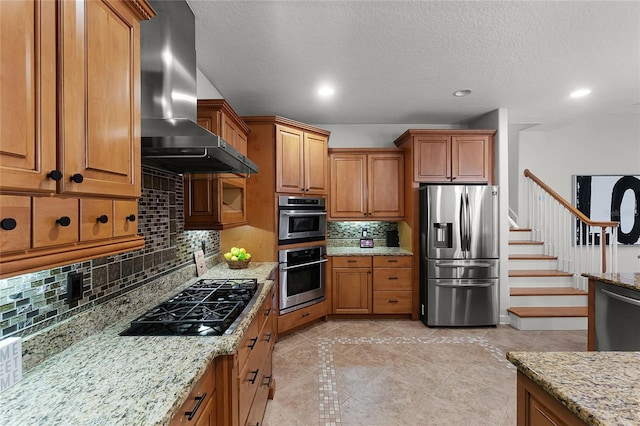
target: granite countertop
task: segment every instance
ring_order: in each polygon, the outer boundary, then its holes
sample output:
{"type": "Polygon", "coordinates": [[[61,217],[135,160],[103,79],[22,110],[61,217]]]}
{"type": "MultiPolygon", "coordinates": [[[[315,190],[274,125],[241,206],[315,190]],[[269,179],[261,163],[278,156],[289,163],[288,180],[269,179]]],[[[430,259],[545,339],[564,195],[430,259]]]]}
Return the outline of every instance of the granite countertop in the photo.
{"type": "Polygon", "coordinates": [[[582,276],[587,278],[592,279],[609,284],[634,290],[640,291],[640,273],[583,273],[582,276]]]}
{"type": "MultiPolygon", "coordinates": [[[[0,424],[5,426],[16,425],[163,425],[168,423],[188,396],[189,392],[215,357],[234,353],[273,284],[269,279],[277,262],[251,263],[247,269],[230,270],[225,263],[217,265],[200,278],[256,278],[264,285],[252,310],[231,335],[218,337],[178,336],[118,336],[120,332],[127,328],[130,321],[154,305],[149,306],[77,343],[60,353],[49,358],[29,371],[21,381],[0,395],[0,424]]],[[[175,291],[192,283],[198,278],[194,278],[175,291]]]]}
{"type": "Polygon", "coordinates": [[[523,373],[589,425],[636,425],[640,424],[640,358],[640,352],[509,352],[506,357],[523,373]]]}
{"type": "Polygon", "coordinates": [[[327,256],[365,256],[369,255],[376,256],[411,256],[412,252],[399,247],[376,247],[370,248],[348,247],[340,246],[342,247],[331,246],[327,246],[327,256]]]}

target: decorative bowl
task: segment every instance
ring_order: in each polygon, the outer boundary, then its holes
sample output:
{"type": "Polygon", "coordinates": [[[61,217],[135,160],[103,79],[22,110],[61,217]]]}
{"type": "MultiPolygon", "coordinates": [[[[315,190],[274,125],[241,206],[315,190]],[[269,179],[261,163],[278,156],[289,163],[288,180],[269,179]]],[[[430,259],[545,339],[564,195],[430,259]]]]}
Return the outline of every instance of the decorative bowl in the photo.
{"type": "Polygon", "coordinates": [[[235,260],[225,259],[225,260],[227,264],[230,269],[246,269],[251,261],[251,259],[247,260],[235,260]]]}

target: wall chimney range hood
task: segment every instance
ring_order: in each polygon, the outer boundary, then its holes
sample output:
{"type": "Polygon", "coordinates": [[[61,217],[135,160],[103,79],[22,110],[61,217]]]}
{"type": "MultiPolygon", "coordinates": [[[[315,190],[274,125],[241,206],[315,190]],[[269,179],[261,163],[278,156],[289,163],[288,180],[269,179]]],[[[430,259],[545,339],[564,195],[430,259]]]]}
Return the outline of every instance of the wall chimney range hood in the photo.
{"type": "Polygon", "coordinates": [[[142,164],[182,174],[195,173],[258,173],[257,166],[220,137],[196,124],[197,109],[196,78],[195,17],[185,0],[165,1],[149,0],[149,3],[156,12],[155,18],[141,23],[141,128],[142,164]]]}

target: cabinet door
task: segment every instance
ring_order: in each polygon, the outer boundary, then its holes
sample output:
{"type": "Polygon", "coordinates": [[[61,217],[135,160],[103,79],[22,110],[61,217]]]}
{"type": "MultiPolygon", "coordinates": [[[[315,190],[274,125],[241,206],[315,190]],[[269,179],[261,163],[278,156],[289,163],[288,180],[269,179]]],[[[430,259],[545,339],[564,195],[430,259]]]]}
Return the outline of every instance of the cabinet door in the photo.
{"type": "Polygon", "coordinates": [[[464,182],[485,183],[490,181],[490,172],[492,165],[490,137],[486,136],[452,136],[452,177],[457,182],[464,182]]]}
{"type": "Polygon", "coordinates": [[[129,8],[116,0],[97,1],[64,1],[59,3],[61,10],[61,85],[61,135],[64,154],[62,192],[136,197],[140,195],[140,106],[139,23],[129,8]],[[71,181],[70,176],[82,175],[82,182],[71,181]]]}
{"type": "Polygon", "coordinates": [[[330,162],[331,183],[330,212],[330,218],[354,218],[361,219],[367,217],[367,156],[363,154],[332,154],[330,162]]]}
{"type": "Polygon", "coordinates": [[[328,142],[326,137],[307,133],[304,133],[304,172],[305,182],[304,189],[305,193],[320,195],[326,194],[327,190],[327,175],[328,153],[328,142]]]}
{"type": "Polygon", "coordinates": [[[348,314],[357,313],[371,313],[372,295],[372,289],[371,268],[334,268],[332,271],[333,313],[339,314],[342,313],[348,314]]]}
{"type": "Polygon", "coordinates": [[[368,154],[368,216],[375,218],[399,219],[404,217],[404,155],[400,153],[368,154]]]}
{"type": "Polygon", "coordinates": [[[0,38],[2,42],[2,54],[0,58],[0,74],[2,78],[0,94],[0,165],[0,189],[14,189],[41,192],[56,192],[56,182],[47,178],[47,174],[56,168],[56,21],[56,2],[44,0],[40,1],[0,1],[0,38]]]}
{"type": "Polygon", "coordinates": [[[209,175],[196,174],[194,175],[186,175],[184,179],[184,202],[185,230],[204,229],[213,229],[214,223],[219,223],[220,219],[218,204],[218,180],[209,175]]]}
{"type": "Polygon", "coordinates": [[[23,196],[0,195],[0,253],[29,249],[31,244],[31,198],[23,196]]]}
{"type": "Polygon", "coordinates": [[[447,182],[451,180],[451,148],[450,137],[446,136],[433,135],[431,136],[420,136],[414,138],[414,181],[419,182],[447,182]]]}
{"type": "Polygon", "coordinates": [[[286,192],[299,193],[303,192],[303,172],[304,165],[303,148],[304,144],[302,131],[290,128],[284,126],[276,125],[276,192],[286,192]]]}

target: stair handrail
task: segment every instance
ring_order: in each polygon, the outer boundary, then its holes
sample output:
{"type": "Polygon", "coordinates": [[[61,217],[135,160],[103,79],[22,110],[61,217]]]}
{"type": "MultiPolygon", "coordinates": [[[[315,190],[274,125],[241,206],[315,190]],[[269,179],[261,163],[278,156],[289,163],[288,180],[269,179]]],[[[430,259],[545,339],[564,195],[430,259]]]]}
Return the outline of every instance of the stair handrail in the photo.
{"type": "Polygon", "coordinates": [[[601,261],[602,273],[606,272],[606,237],[605,239],[606,228],[611,227],[613,230],[619,226],[619,222],[615,221],[594,221],[585,215],[560,195],[528,169],[524,169],[524,176],[530,179],[572,214],[588,226],[597,227],[601,228],[601,261]]]}

